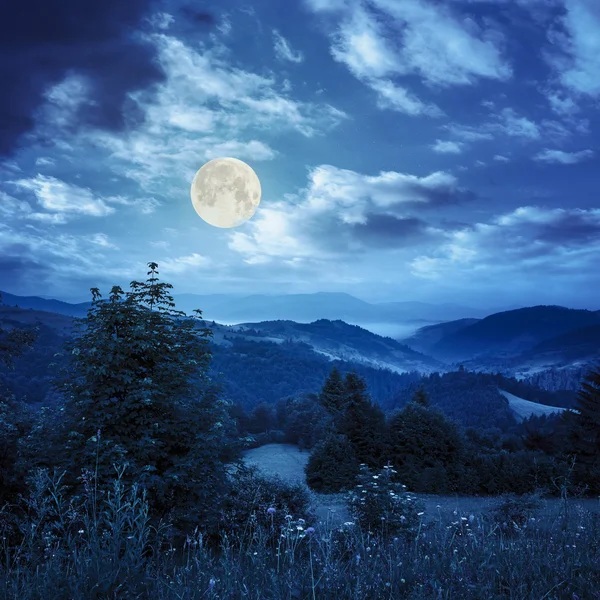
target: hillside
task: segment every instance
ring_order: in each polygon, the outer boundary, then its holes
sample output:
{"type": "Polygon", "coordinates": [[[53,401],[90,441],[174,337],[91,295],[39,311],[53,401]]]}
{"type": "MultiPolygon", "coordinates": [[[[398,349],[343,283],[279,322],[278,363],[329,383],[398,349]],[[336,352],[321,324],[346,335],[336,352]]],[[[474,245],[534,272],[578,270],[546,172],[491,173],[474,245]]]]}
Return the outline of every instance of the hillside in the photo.
{"type": "Polygon", "coordinates": [[[454,334],[479,321],[479,319],[469,318],[465,318],[422,327],[416,331],[413,335],[400,341],[410,347],[420,352],[429,353],[435,346],[439,342],[446,336],[454,334]]]}
{"type": "Polygon", "coordinates": [[[519,422],[532,416],[548,415],[562,412],[566,409],[559,407],[551,407],[526,400],[503,390],[499,389],[499,393],[505,397],[508,401],[510,408],[519,422]]]}
{"type": "Polygon", "coordinates": [[[432,355],[441,359],[456,361],[482,356],[517,356],[533,348],[542,342],[574,330],[600,324],[600,311],[595,311],[572,309],[556,306],[537,306],[493,314],[455,332],[445,336],[431,348],[432,355]]]}
{"type": "Polygon", "coordinates": [[[348,324],[340,320],[332,321],[322,319],[309,324],[296,323],[292,321],[269,321],[257,323],[244,323],[231,327],[218,325],[212,326],[215,335],[214,339],[216,343],[230,339],[242,337],[247,340],[251,339],[279,343],[285,341],[306,343],[316,352],[325,356],[331,360],[342,360],[390,370],[399,373],[414,371],[429,373],[445,369],[442,363],[430,357],[415,351],[395,340],[380,336],[358,326],[348,324]]]}
{"type": "MultiPolygon", "coordinates": [[[[286,396],[319,391],[332,365],[336,364],[344,372],[354,370],[366,378],[373,398],[380,403],[419,378],[418,372],[408,373],[410,366],[422,366],[426,373],[434,369],[435,361],[413,351],[392,340],[387,340],[367,331],[344,324],[325,322],[316,326],[317,331],[311,331],[310,325],[301,330],[299,324],[278,322],[263,324],[257,323],[239,327],[199,322],[198,326],[209,325],[213,331],[211,376],[222,384],[224,392],[228,398],[249,408],[261,401],[274,402],[286,396]],[[361,343],[365,348],[361,354],[361,343]]],[[[50,387],[50,380],[60,366],[66,364],[66,357],[56,357],[65,341],[72,333],[73,317],[40,311],[1,306],[0,311],[0,326],[7,329],[17,326],[27,328],[39,327],[39,338],[33,348],[15,361],[15,371],[0,366],[0,385],[31,403],[50,401],[56,396],[50,387]],[[51,362],[56,362],[58,367],[50,367],[51,362]]]]}

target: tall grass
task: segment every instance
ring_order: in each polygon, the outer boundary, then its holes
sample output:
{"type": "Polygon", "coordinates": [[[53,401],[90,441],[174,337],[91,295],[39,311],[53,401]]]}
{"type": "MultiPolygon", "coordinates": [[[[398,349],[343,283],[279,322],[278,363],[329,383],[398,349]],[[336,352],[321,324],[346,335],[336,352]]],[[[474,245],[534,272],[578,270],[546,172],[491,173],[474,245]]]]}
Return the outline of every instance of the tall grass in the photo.
{"type": "Polygon", "coordinates": [[[330,520],[313,528],[302,519],[307,515],[279,514],[281,509],[258,507],[242,528],[227,530],[218,544],[209,547],[200,525],[175,547],[167,524],[151,525],[145,496],[134,486],[128,488],[121,482],[122,472],[117,472],[110,493],[98,499],[91,473],[84,498],[68,499],[59,474],[38,471],[32,479],[29,497],[18,506],[6,507],[0,512],[0,598],[9,600],[70,600],[151,598],[158,600],[227,599],[285,600],[300,599],[428,599],[600,600],[600,519],[594,511],[570,515],[567,528],[561,520],[541,526],[535,516],[536,502],[508,500],[503,508],[491,514],[439,514],[431,523],[419,522],[416,536],[397,536],[360,528],[358,520],[339,525],[330,520]]]}

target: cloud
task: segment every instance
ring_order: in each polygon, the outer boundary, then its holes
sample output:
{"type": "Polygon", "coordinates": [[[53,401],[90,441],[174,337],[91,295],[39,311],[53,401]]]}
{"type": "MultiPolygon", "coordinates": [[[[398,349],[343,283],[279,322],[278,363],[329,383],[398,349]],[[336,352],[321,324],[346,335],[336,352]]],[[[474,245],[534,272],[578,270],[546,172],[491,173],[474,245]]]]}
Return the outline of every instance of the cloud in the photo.
{"type": "Polygon", "coordinates": [[[274,44],[274,50],[277,58],[282,61],[287,61],[297,63],[301,63],[304,59],[302,52],[294,52],[289,43],[277,30],[273,30],[274,44]]]}
{"type": "MultiPolygon", "coordinates": [[[[459,281],[485,278],[489,280],[499,277],[500,273],[513,271],[516,279],[522,280],[524,274],[534,273],[540,277],[548,277],[553,273],[568,276],[574,272],[589,273],[594,271],[600,255],[600,209],[553,209],[526,205],[506,214],[495,217],[488,223],[478,223],[448,234],[448,241],[433,252],[421,255],[412,261],[411,268],[414,275],[427,279],[453,279],[459,281]]],[[[507,279],[506,284],[512,286],[511,279],[507,279]]]]}
{"type": "Polygon", "coordinates": [[[102,233],[97,233],[90,236],[90,242],[96,245],[100,246],[104,248],[114,249],[118,249],[118,246],[111,242],[106,234],[102,233]]]}
{"type": "Polygon", "coordinates": [[[569,91],[578,95],[590,96],[596,98],[600,96],[600,39],[598,35],[600,28],[600,4],[595,0],[564,0],[564,13],[560,20],[562,28],[555,27],[549,31],[549,37],[557,51],[553,53],[547,53],[547,60],[557,73],[560,83],[569,91]]]}
{"type": "Polygon", "coordinates": [[[23,135],[33,130],[37,111],[44,102],[44,91],[71,75],[86,81],[94,101],[78,104],[73,126],[78,129],[90,125],[118,133],[139,120],[139,115],[128,106],[130,93],[148,88],[162,80],[163,74],[156,62],[156,50],[147,40],[134,34],[142,23],[149,4],[149,0],[85,0],[68,0],[50,3],[44,0],[31,0],[27,3],[15,2],[6,5],[0,24],[0,108],[0,156],[10,155],[23,135]]]}
{"type": "Polygon", "coordinates": [[[203,268],[211,265],[212,261],[207,257],[194,253],[189,255],[172,258],[168,258],[160,260],[160,265],[161,273],[167,274],[180,274],[191,271],[193,272],[199,268],[203,268]]]}
{"type": "Polygon", "coordinates": [[[227,156],[232,156],[240,159],[244,158],[258,161],[274,159],[277,153],[267,145],[256,140],[252,140],[246,143],[235,140],[231,140],[226,142],[218,143],[212,146],[205,151],[204,156],[209,160],[215,158],[227,156]]]}
{"type": "Polygon", "coordinates": [[[443,141],[438,139],[435,144],[431,146],[434,152],[438,153],[447,154],[459,154],[462,152],[463,144],[459,142],[447,141],[443,141]]]}
{"type": "Polygon", "coordinates": [[[20,189],[32,192],[42,208],[55,213],[73,213],[96,217],[101,217],[109,215],[115,212],[114,208],[108,205],[105,199],[95,196],[91,190],[67,183],[54,177],[39,175],[29,179],[22,179],[14,182],[20,189]]]}
{"type": "Polygon", "coordinates": [[[472,199],[472,193],[459,186],[454,176],[444,172],[435,172],[423,177],[390,171],[371,176],[329,165],[322,165],[310,170],[307,187],[291,202],[279,201],[262,208],[246,226],[249,232],[231,232],[229,247],[245,257],[246,262],[256,264],[274,259],[299,260],[333,260],[342,255],[361,253],[369,249],[400,248],[440,235],[439,229],[426,223],[416,213],[431,208],[445,206],[472,199]]]}
{"type": "Polygon", "coordinates": [[[557,150],[546,149],[533,156],[535,161],[553,164],[573,164],[581,162],[594,156],[594,152],[589,149],[576,152],[568,152],[557,150]]]}
{"type": "Polygon", "coordinates": [[[31,193],[41,208],[49,212],[44,213],[33,212],[30,205],[24,201],[19,201],[4,194],[6,199],[5,210],[10,211],[13,216],[55,224],[64,224],[77,215],[96,217],[105,217],[115,213],[114,204],[136,208],[142,214],[151,214],[161,205],[155,198],[131,198],[123,196],[102,196],[94,193],[91,189],[78,186],[54,177],[39,174],[28,179],[20,179],[12,183],[21,193],[31,193]]]}
{"type": "Polygon", "coordinates": [[[306,0],[305,4],[314,12],[333,17],[336,23],[334,31],[330,34],[332,55],[336,61],[346,65],[353,75],[378,93],[378,106],[416,115],[440,116],[442,112],[434,105],[421,101],[392,79],[415,74],[428,86],[445,87],[460,85],[471,85],[482,79],[505,81],[511,77],[512,69],[502,55],[503,40],[499,32],[483,28],[471,19],[465,19],[455,14],[441,3],[432,3],[421,0],[384,0],[360,1],[306,0]]]}
{"type": "Polygon", "coordinates": [[[151,38],[158,49],[158,60],[167,77],[151,95],[139,94],[132,99],[145,118],[144,123],[135,130],[118,136],[96,131],[79,137],[79,143],[92,144],[110,153],[110,163],[114,169],[138,183],[150,193],[159,182],[163,186],[166,180],[190,182],[199,166],[199,156],[208,159],[225,154],[253,161],[270,160],[278,153],[265,142],[255,139],[267,132],[294,131],[308,138],[327,132],[349,117],[343,112],[328,104],[296,101],[283,91],[274,77],[268,77],[230,66],[223,48],[218,46],[197,50],[170,36],[156,34],[151,38]]]}
{"type": "Polygon", "coordinates": [[[504,155],[496,154],[495,156],[494,154],[493,160],[499,162],[503,162],[505,163],[510,161],[510,159],[504,155]]]}

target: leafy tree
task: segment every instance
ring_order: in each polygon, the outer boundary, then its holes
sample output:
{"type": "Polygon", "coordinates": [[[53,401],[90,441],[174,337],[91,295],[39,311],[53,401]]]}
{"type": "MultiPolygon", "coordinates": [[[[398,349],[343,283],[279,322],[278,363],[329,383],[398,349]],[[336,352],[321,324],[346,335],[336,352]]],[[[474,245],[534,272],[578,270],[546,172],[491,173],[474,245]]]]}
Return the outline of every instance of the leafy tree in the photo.
{"type": "Polygon", "coordinates": [[[168,292],[172,285],[158,282],[158,264],[150,262],[147,283],[132,281],[126,297],[119,286],[113,286],[108,300],[100,300],[101,295],[97,288],[92,288],[93,302],[86,319],[77,319],[78,334],[65,345],[73,359],[54,385],[66,395],[65,414],[66,447],[61,455],[71,483],[77,487],[75,476],[82,467],[94,471],[101,486],[114,476],[114,464],[128,463],[124,478],[135,479],[146,489],[153,514],[160,517],[171,511],[176,522],[195,521],[202,515],[216,514],[215,491],[224,486],[223,445],[228,428],[226,412],[207,376],[211,353],[208,346],[211,330],[197,328],[198,318],[188,317],[181,311],[175,311],[173,299],[168,292]]]}

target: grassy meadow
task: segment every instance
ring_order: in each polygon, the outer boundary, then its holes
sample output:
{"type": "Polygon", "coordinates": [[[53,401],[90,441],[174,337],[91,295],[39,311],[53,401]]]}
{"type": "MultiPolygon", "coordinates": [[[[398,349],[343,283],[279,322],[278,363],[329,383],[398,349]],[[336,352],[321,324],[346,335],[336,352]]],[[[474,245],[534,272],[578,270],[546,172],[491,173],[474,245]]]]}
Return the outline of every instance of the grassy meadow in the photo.
{"type": "MultiPolygon", "coordinates": [[[[312,507],[303,514],[288,513],[285,506],[268,506],[257,501],[245,523],[223,539],[218,547],[211,546],[197,531],[190,531],[183,545],[173,542],[167,523],[163,528],[150,525],[144,495],[116,479],[113,492],[100,502],[93,493],[78,507],[62,495],[60,478],[40,473],[20,515],[18,546],[8,540],[7,512],[0,514],[1,539],[0,598],[15,600],[66,600],[155,598],[159,600],[232,599],[274,600],[295,599],[447,599],[592,600],[600,597],[600,500],[545,499],[527,504],[526,499],[448,497],[417,495],[420,502],[416,530],[393,535],[386,531],[385,518],[379,530],[362,529],[347,511],[340,494],[331,497],[311,493],[312,507]],[[505,512],[494,513],[504,502],[505,512]]],[[[272,475],[277,470],[288,485],[299,483],[308,454],[290,445],[272,444],[246,452],[245,461],[272,475]]]]}

